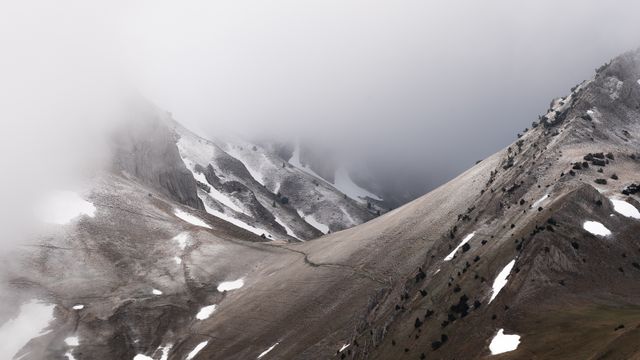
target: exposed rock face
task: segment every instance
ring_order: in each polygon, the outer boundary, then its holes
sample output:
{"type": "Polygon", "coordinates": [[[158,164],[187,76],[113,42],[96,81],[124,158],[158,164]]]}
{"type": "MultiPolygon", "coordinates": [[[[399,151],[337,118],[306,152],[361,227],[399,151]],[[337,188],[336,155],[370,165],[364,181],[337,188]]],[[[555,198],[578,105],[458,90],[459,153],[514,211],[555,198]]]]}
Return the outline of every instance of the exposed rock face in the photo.
{"type": "MultiPolygon", "coordinates": [[[[56,317],[49,332],[27,345],[26,359],[59,358],[68,350],[77,359],[131,358],[139,353],[159,360],[165,348],[169,359],[183,359],[200,344],[204,344],[194,359],[252,359],[270,349],[266,357],[285,359],[396,359],[400,358],[475,359],[491,357],[490,345],[497,334],[520,336],[517,346],[499,357],[518,359],[623,359],[639,357],[640,276],[640,220],[615,208],[612,197],[640,209],[638,192],[640,133],[640,86],[639,51],[623,55],[599,70],[595,78],[576,87],[569,96],[553,103],[544,126],[533,126],[512,145],[477,164],[450,182],[403,207],[358,226],[303,243],[267,243],[203,211],[182,207],[138,182],[113,175],[105,176],[90,196],[98,209],[94,218],[85,217],[61,229],[54,229],[38,247],[26,249],[7,261],[17,265],[2,277],[15,294],[35,296],[56,305],[56,317]],[[174,216],[176,207],[203,222],[198,226],[174,216]],[[195,317],[202,306],[218,305],[208,320],[195,317]],[[78,346],[67,346],[63,340],[72,333],[81,337],[78,346]],[[218,291],[221,282],[234,282],[233,290],[218,291]],[[71,309],[77,302],[87,305],[80,311],[71,309]],[[605,160],[605,166],[593,164],[593,159],[605,160]],[[600,178],[612,179],[603,184],[594,182],[600,178]]],[[[222,180],[223,172],[204,171],[210,185],[222,180]]],[[[282,175],[277,182],[290,188],[305,187],[282,175]]],[[[259,177],[271,191],[270,177],[259,177]]]]}
{"type": "Polygon", "coordinates": [[[126,127],[118,131],[113,137],[114,149],[114,165],[117,170],[123,171],[139,180],[145,184],[159,190],[182,204],[198,209],[204,209],[203,203],[197,196],[196,182],[192,175],[184,165],[175,142],[175,136],[162,117],[166,116],[155,109],[150,108],[140,113],[140,117],[128,122],[126,127]]]}

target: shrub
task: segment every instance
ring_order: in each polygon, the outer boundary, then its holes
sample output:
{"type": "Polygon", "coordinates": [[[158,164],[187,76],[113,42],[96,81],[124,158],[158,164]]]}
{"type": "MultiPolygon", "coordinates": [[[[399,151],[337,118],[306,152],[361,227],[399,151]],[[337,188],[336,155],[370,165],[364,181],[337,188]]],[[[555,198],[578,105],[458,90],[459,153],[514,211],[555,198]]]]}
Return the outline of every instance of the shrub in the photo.
{"type": "Polygon", "coordinates": [[[420,328],[422,326],[423,322],[418,318],[416,318],[414,325],[415,328],[420,328]]]}

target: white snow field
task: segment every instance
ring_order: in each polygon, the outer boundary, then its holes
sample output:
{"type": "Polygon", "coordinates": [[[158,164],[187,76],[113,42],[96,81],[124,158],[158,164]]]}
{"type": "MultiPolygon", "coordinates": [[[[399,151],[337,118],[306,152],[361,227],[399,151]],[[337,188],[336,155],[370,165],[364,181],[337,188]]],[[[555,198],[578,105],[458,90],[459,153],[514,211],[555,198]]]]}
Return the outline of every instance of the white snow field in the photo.
{"type": "Polygon", "coordinates": [[[583,225],[583,228],[587,231],[594,235],[601,236],[607,236],[611,235],[611,231],[607,228],[601,223],[596,221],[585,221],[583,225]]]}
{"type": "Polygon", "coordinates": [[[11,358],[27,344],[31,339],[43,334],[43,331],[54,317],[54,305],[40,303],[36,300],[32,300],[21,305],[17,316],[7,321],[0,326],[0,339],[4,339],[0,343],[0,355],[11,358]]]}
{"type": "Polygon", "coordinates": [[[202,183],[210,186],[209,192],[207,192],[208,195],[225,206],[228,207],[234,211],[241,213],[245,213],[243,209],[233,202],[231,198],[225,194],[224,194],[211,185],[206,179],[205,175],[194,170],[195,165],[191,163],[188,159],[183,159],[188,169],[192,172],[194,179],[202,183]]]}
{"type": "Polygon", "coordinates": [[[266,355],[276,347],[279,343],[280,342],[277,342],[274,344],[266,350],[262,352],[262,353],[258,355],[257,359],[260,359],[266,355]]]}
{"type": "Polygon", "coordinates": [[[621,200],[614,199],[610,199],[614,207],[614,211],[615,211],[624,216],[636,219],[640,219],[640,211],[635,207],[631,204],[625,201],[621,200]]]}
{"type": "Polygon", "coordinates": [[[201,308],[199,312],[197,313],[196,318],[199,320],[204,320],[210,317],[216,309],[218,305],[213,304],[213,305],[206,306],[201,308]]]}
{"type": "Polygon", "coordinates": [[[92,203],[85,200],[76,193],[71,191],[57,191],[46,196],[40,204],[36,207],[35,212],[37,217],[44,222],[62,225],[68,223],[72,220],[82,215],[86,215],[90,217],[95,217],[96,208],[92,203]]]}
{"type": "Polygon", "coordinates": [[[71,336],[73,337],[68,337],[64,340],[67,345],[70,346],[78,346],[79,344],[79,337],[75,336],[71,336]]]}
{"type": "Polygon", "coordinates": [[[174,213],[176,216],[184,221],[194,225],[210,229],[212,229],[212,227],[199,218],[195,216],[183,211],[179,209],[174,209],[174,213]]]}
{"type": "Polygon", "coordinates": [[[190,360],[194,359],[197,354],[208,344],[208,341],[206,341],[199,343],[188,355],[185,360],[190,360]]]}
{"type": "Polygon", "coordinates": [[[230,223],[234,225],[244,229],[257,235],[264,235],[271,239],[274,237],[267,231],[263,229],[258,228],[248,224],[245,222],[239,219],[216,210],[208,206],[203,198],[203,202],[205,205],[205,210],[210,214],[230,223]]]}
{"type": "Polygon", "coordinates": [[[459,248],[460,248],[465,244],[472,239],[475,234],[475,232],[468,234],[458,245],[456,248],[454,248],[452,252],[444,258],[444,261],[448,261],[452,260],[455,255],[455,254],[459,248]]]}
{"type": "Polygon", "coordinates": [[[288,235],[297,239],[300,240],[295,234],[292,229],[281,220],[274,214],[275,220],[275,221],[283,227],[288,235]]]}
{"type": "Polygon", "coordinates": [[[382,201],[383,199],[365,189],[354,183],[345,168],[339,167],[335,173],[334,182],[334,186],[343,193],[354,200],[363,201],[368,197],[375,200],[382,201]]]}
{"type": "Polygon", "coordinates": [[[265,187],[265,178],[266,180],[265,172],[267,172],[270,165],[269,160],[265,155],[262,148],[257,152],[252,150],[255,145],[236,138],[230,141],[230,146],[226,148],[226,152],[231,156],[239,160],[243,164],[250,174],[253,179],[261,185],[265,187]]]}
{"type": "Polygon", "coordinates": [[[313,215],[309,215],[304,217],[304,220],[312,226],[317,229],[324,234],[327,234],[330,230],[328,226],[324,224],[321,223],[315,219],[313,215]]]}
{"type": "Polygon", "coordinates": [[[220,292],[234,290],[238,289],[244,286],[244,281],[242,278],[234,281],[228,281],[220,283],[217,287],[217,290],[220,292]]]}
{"type": "Polygon", "coordinates": [[[520,342],[520,335],[508,335],[504,334],[504,329],[500,329],[497,333],[493,338],[489,346],[492,355],[495,355],[516,350],[520,342]]]}
{"type": "Polygon", "coordinates": [[[133,360],[155,360],[152,357],[144,355],[145,354],[138,354],[134,356],[133,360]]]}
{"type": "Polygon", "coordinates": [[[489,303],[493,301],[501,290],[507,283],[507,278],[513,268],[515,263],[515,259],[507,264],[501,271],[495,279],[493,283],[492,290],[492,294],[489,303]]]}
{"type": "Polygon", "coordinates": [[[163,347],[159,347],[159,351],[160,349],[162,353],[160,360],[168,360],[169,353],[173,346],[173,344],[169,344],[163,347]]]}

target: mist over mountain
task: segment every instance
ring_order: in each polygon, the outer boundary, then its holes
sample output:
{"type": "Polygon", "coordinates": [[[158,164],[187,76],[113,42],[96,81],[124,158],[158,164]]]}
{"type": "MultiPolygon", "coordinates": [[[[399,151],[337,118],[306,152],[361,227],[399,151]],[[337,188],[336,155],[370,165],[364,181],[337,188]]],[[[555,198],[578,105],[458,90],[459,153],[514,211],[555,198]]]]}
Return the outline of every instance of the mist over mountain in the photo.
{"type": "Polygon", "coordinates": [[[185,3],[145,0],[104,2],[28,0],[0,5],[0,106],[2,110],[0,244],[0,360],[353,359],[632,359],[640,357],[640,255],[640,62],[638,4],[630,1],[442,2],[404,1],[197,1],[185,3]]]}
{"type": "MultiPolygon", "coordinates": [[[[34,131],[48,124],[73,121],[73,126],[102,127],[110,121],[95,119],[107,111],[92,111],[93,116],[65,116],[45,105],[52,102],[71,109],[86,99],[109,101],[114,95],[90,95],[117,84],[132,91],[138,91],[186,125],[207,138],[230,132],[246,138],[273,138],[291,142],[303,137],[331,146],[336,157],[355,168],[363,165],[389,188],[397,187],[407,194],[402,201],[409,200],[439,185],[513,140],[513,135],[534,121],[551,98],[567,93],[569,85],[587,79],[595,67],[617,54],[637,46],[639,4],[632,1],[616,1],[606,6],[597,1],[540,1],[516,5],[508,1],[444,3],[413,1],[342,2],[330,1],[306,3],[284,1],[268,4],[253,0],[241,3],[194,1],[187,5],[166,1],[122,1],[88,5],[82,1],[66,0],[53,6],[43,1],[32,0],[2,5],[1,38],[7,56],[0,59],[3,109],[9,124],[28,128],[31,148],[57,137],[64,141],[76,131],[34,131]],[[37,125],[19,120],[25,111],[39,110],[37,125]],[[73,93],[61,97],[63,86],[73,93]]],[[[88,147],[80,144],[74,154],[84,153],[88,147]]],[[[19,145],[6,143],[9,150],[19,145]]]]}

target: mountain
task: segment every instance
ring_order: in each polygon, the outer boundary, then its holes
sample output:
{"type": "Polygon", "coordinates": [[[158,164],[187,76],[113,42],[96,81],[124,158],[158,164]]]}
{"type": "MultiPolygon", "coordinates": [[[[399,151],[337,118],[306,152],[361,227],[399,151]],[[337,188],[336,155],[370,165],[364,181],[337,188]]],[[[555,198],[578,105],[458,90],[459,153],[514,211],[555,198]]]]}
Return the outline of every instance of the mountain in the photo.
{"type": "MultiPolygon", "coordinates": [[[[549,110],[514,142],[442,186],[412,202],[365,223],[306,242],[268,242],[200,209],[193,196],[181,196],[183,188],[207,189],[200,174],[221,193],[204,162],[209,162],[217,178],[236,179],[231,165],[216,168],[226,157],[219,148],[255,173],[254,181],[273,194],[278,185],[286,190],[270,159],[254,161],[260,152],[241,144],[219,146],[190,136],[176,124],[178,152],[196,179],[189,181],[185,171],[162,181],[142,181],[110,172],[79,200],[79,217],[43,230],[42,239],[6,260],[3,283],[10,292],[0,318],[15,316],[14,323],[43,316],[49,331],[38,335],[38,328],[20,354],[22,359],[60,358],[89,359],[441,359],[624,359],[640,357],[638,325],[640,321],[640,238],[640,183],[640,50],[621,55],[597,70],[595,77],[574,87],[569,95],[553,101],[549,110]]],[[[179,168],[175,151],[145,151],[145,158],[169,158],[179,168]]],[[[153,167],[127,167],[129,174],[164,173],[153,167]]],[[[205,210],[209,200],[224,201],[198,191],[205,210]]],[[[244,210],[242,201],[229,200],[244,210]]]]}
{"type": "Polygon", "coordinates": [[[323,180],[352,199],[365,203],[377,209],[383,210],[398,205],[395,192],[391,192],[384,196],[379,195],[388,190],[386,184],[378,183],[376,176],[370,171],[369,167],[352,161],[348,162],[338,157],[335,150],[326,145],[318,144],[318,140],[310,140],[284,141],[271,138],[259,138],[255,142],[312,176],[323,180]]]}
{"type": "Polygon", "coordinates": [[[369,207],[355,196],[351,197],[303,167],[297,167],[259,145],[236,138],[207,140],[190,131],[171,118],[169,114],[148,104],[136,109],[136,117],[113,136],[115,152],[115,173],[141,181],[145,185],[158,189],[173,200],[221,219],[268,240],[301,241],[312,239],[329,232],[341,230],[364,222],[374,217],[377,209],[369,207]]]}
{"type": "Polygon", "coordinates": [[[178,138],[177,145],[180,155],[186,166],[198,183],[198,196],[203,202],[207,212],[231,222],[258,235],[265,234],[268,239],[306,240],[315,238],[330,231],[342,230],[364,222],[374,217],[375,211],[364,204],[355,200],[313,174],[306,172],[259,145],[236,138],[227,138],[210,141],[199,137],[176,122],[171,122],[171,128],[178,138]]]}

